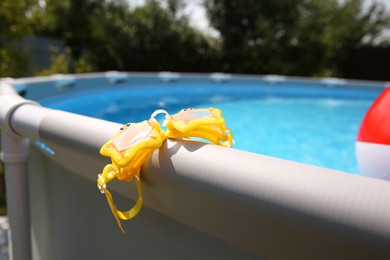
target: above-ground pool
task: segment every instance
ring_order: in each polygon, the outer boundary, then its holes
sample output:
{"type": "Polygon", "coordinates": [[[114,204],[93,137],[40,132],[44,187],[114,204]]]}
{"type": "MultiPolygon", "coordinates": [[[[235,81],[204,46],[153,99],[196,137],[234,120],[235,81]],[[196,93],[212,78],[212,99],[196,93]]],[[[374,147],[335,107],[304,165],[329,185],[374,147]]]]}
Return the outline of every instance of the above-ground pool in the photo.
{"type": "MultiPolygon", "coordinates": [[[[271,76],[250,76],[214,74],[134,73],[109,72],[80,75],[55,75],[48,77],[0,80],[0,100],[1,158],[4,162],[7,188],[7,200],[14,259],[204,259],[316,259],[320,256],[325,259],[389,259],[390,251],[390,183],[367,173],[361,163],[361,148],[384,148],[378,143],[366,143],[367,139],[356,141],[359,128],[367,110],[388,84],[381,82],[347,81],[339,79],[314,79],[271,76]],[[143,163],[141,171],[143,206],[137,217],[122,224],[127,233],[121,234],[106,202],[96,185],[97,176],[111,161],[99,153],[103,145],[116,134],[123,123],[144,121],[157,109],[163,109],[172,114],[189,107],[219,107],[233,132],[236,149],[185,140],[167,140],[143,163]],[[355,142],[361,174],[347,174],[358,172],[355,161],[355,142]]],[[[138,199],[135,184],[112,181],[109,186],[119,210],[130,208],[138,199]]],[[[376,152],[362,158],[382,158],[386,161],[389,153],[376,152]]],[[[164,115],[158,115],[157,120],[162,121],[164,115]]]]}
{"type": "Polygon", "coordinates": [[[48,98],[40,100],[43,105],[54,108],[120,123],[135,122],[147,119],[154,110],[162,108],[171,113],[175,113],[184,108],[191,107],[201,108],[208,107],[216,107],[221,109],[229,127],[233,132],[235,143],[234,148],[309,164],[343,171],[351,173],[358,173],[354,149],[356,137],[361,121],[370,105],[379,94],[381,89],[368,86],[355,86],[351,84],[328,84],[287,81],[283,82],[255,82],[247,81],[216,83],[193,83],[176,81],[172,83],[148,84],[131,84],[124,82],[114,89],[110,86],[98,88],[93,90],[81,90],[65,96],[48,98]]]}

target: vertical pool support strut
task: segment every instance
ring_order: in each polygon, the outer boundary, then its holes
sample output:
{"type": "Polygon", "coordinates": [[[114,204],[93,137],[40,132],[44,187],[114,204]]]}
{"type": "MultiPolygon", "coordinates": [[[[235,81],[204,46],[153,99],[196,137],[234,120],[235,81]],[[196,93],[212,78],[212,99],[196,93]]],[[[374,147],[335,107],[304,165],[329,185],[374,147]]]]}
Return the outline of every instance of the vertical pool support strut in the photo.
{"type": "Polygon", "coordinates": [[[1,137],[2,148],[1,159],[4,163],[5,167],[6,191],[7,199],[7,206],[10,228],[10,247],[11,259],[18,259],[27,260],[31,259],[30,219],[29,206],[28,181],[28,168],[29,140],[26,138],[22,138],[14,137],[6,133],[2,133],[1,137]]]}
{"type": "Polygon", "coordinates": [[[9,234],[10,238],[10,259],[15,259],[28,260],[32,259],[31,254],[30,210],[29,205],[28,172],[29,139],[18,135],[12,128],[11,123],[11,118],[14,111],[19,107],[25,104],[35,103],[19,97],[15,91],[4,81],[0,83],[0,121],[2,131],[1,134],[1,159],[4,163],[5,167],[6,191],[7,199],[7,206],[10,228],[9,234]]]}

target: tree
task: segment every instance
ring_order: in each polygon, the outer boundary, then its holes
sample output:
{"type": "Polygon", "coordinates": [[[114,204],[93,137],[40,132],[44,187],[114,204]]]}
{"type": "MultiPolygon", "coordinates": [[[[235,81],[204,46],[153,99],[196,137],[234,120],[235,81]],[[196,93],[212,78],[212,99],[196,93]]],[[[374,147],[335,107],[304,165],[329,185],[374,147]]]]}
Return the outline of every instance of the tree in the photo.
{"type": "Polygon", "coordinates": [[[0,71],[0,77],[16,77],[24,75],[28,67],[28,56],[21,43],[20,43],[23,38],[31,33],[31,25],[28,18],[31,14],[32,7],[37,4],[37,0],[2,0],[0,3],[0,71]]]}
{"type": "Polygon", "coordinates": [[[222,67],[224,71],[246,73],[296,75],[309,76],[313,75],[330,76],[338,76],[340,73],[338,65],[345,58],[344,54],[348,48],[364,44],[372,44],[377,41],[380,34],[390,23],[390,17],[381,4],[373,3],[367,10],[363,10],[361,0],[348,0],[344,1],[332,0],[323,1],[317,0],[286,0],[264,1],[250,0],[246,1],[232,0],[205,0],[205,6],[212,25],[220,32],[222,40],[222,67]]]}
{"type": "Polygon", "coordinates": [[[180,5],[175,1],[171,1],[167,8],[163,8],[158,1],[148,0],[144,5],[128,11],[119,5],[113,4],[107,5],[96,18],[101,20],[94,23],[96,26],[93,32],[93,38],[97,41],[94,45],[89,47],[92,56],[99,59],[94,61],[98,66],[101,70],[113,69],[139,71],[154,71],[164,70],[187,71],[203,69],[207,70],[210,66],[214,51],[210,42],[205,36],[189,26],[188,18],[184,16],[179,15],[180,9],[180,5]]]}
{"type": "Polygon", "coordinates": [[[45,0],[45,4],[40,6],[35,13],[34,33],[38,35],[43,35],[63,40],[66,46],[70,48],[72,55],[75,59],[79,59],[83,55],[83,51],[93,40],[90,33],[93,29],[94,15],[96,15],[96,10],[103,8],[104,0],[45,0]]]}
{"type": "Polygon", "coordinates": [[[81,58],[90,62],[98,71],[111,70],[153,71],[158,70],[174,70],[178,71],[207,70],[210,66],[212,60],[211,55],[215,52],[209,39],[191,27],[186,16],[181,11],[185,4],[180,0],[168,0],[162,4],[155,0],[147,0],[144,5],[131,9],[126,1],[92,0],[65,0],[61,1],[46,0],[46,5],[40,9],[35,29],[35,33],[63,39],[71,50],[73,58],[77,60],[81,58]]]}

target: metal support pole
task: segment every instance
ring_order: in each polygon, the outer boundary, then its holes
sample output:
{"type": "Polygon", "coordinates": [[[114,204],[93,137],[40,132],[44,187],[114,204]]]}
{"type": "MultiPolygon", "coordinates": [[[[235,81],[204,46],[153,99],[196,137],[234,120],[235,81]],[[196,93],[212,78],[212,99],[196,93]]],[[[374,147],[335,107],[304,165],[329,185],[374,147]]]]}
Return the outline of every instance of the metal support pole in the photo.
{"type": "Polygon", "coordinates": [[[27,163],[29,151],[29,140],[26,138],[18,138],[2,132],[1,136],[2,140],[1,141],[2,146],[1,159],[5,165],[6,192],[7,198],[7,206],[10,228],[9,234],[10,238],[10,259],[19,260],[31,260],[31,243],[30,220],[29,204],[28,183],[28,168],[27,163]]]}
{"type": "Polygon", "coordinates": [[[30,219],[28,181],[28,167],[29,143],[29,139],[21,136],[15,132],[11,125],[11,118],[16,109],[25,104],[31,104],[35,102],[25,100],[17,94],[8,80],[0,80],[0,116],[1,138],[1,159],[4,163],[5,169],[6,193],[7,197],[7,208],[10,227],[9,233],[10,249],[10,259],[19,260],[29,260],[32,258],[31,249],[31,242],[30,219]]]}

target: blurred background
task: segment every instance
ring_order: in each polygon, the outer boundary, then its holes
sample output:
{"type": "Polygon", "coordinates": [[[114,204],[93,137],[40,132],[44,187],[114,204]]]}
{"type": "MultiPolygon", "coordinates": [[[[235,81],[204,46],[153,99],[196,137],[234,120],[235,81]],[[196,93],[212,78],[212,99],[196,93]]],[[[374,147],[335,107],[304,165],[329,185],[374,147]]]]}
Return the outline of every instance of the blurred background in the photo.
{"type": "MultiPolygon", "coordinates": [[[[222,0],[63,0],[0,0],[0,77],[19,77],[68,73],[80,73],[115,70],[124,71],[222,72],[248,74],[271,74],[316,77],[337,77],[353,79],[378,80],[390,81],[389,65],[390,55],[390,1],[385,0],[222,0]]],[[[5,206],[3,167],[0,161],[0,215],[6,214],[5,206]]]]}
{"type": "Polygon", "coordinates": [[[319,76],[374,80],[390,80],[390,75],[386,65],[390,59],[390,15],[389,0],[274,0],[270,1],[248,0],[161,0],[0,0],[0,77],[18,77],[64,73],[78,73],[113,70],[132,71],[220,72],[250,74],[273,74],[303,76],[319,76]]]}

